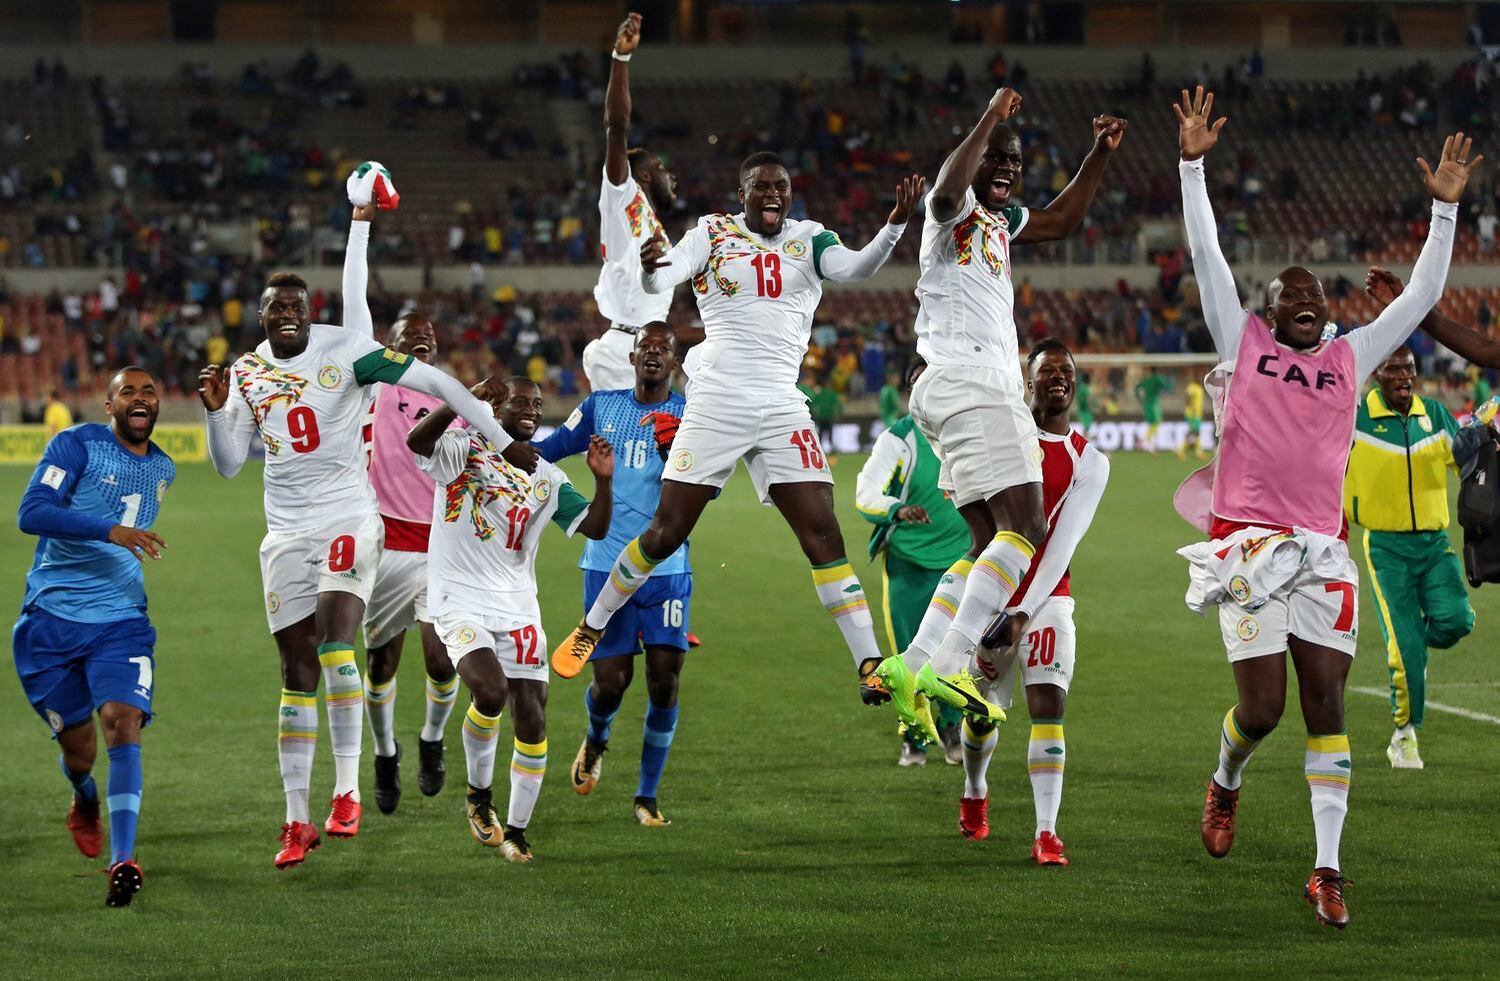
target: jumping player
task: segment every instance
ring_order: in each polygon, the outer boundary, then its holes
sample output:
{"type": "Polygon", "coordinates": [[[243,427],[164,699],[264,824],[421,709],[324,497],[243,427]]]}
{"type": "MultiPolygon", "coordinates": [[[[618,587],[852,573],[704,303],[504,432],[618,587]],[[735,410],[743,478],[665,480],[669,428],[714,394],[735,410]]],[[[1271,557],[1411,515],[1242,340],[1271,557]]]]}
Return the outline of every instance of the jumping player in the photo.
{"type": "MultiPolygon", "coordinates": [[[[364,387],[383,380],[440,397],[477,423],[515,466],[535,466],[535,451],[527,444],[512,445],[486,407],[450,376],[370,339],[368,325],[334,326],[310,323],[307,283],[293,273],[278,273],[269,279],[257,312],[267,340],[229,367],[210,364],[200,375],[200,397],[206,409],[208,454],[221,476],[234,477],[247,459],[251,437],[258,429],[266,449],[264,476],[267,535],[259,551],[268,621],[281,657],[283,688],[278,718],[280,757],[287,808],[276,865],[282,868],[299,863],[321,840],[309,817],[307,797],[317,732],[316,695],[320,669],[325,683],[336,775],[332,809],[323,829],[338,838],[358,833],[361,811],[358,782],[363,687],[354,660],[353,641],[373,585],[383,531],[366,467],[361,430],[370,409],[364,387]]],[[[345,271],[345,293],[361,292],[370,223],[356,220],[351,227],[345,271]]]]}
{"type": "Polygon", "coordinates": [[[20,531],[39,537],[12,643],[15,666],[28,701],[50,727],[62,751],[58,762],[74,793],[66,824],[79,850],[90,859],[99,856],[102,843],[99,794],[92,773],[98,751],[93,714],[98,713],[110,762],[107,789],[111,848],[106,905],[127,906],[143,884],[143,873],[135,858],[135,840],[142,790],[140,731],[152,718],[155,631],[148,620],[142,559],[160,559],[166,543],[151,530],[176,471],[172,459],[150,440],[160,410],[155,380],[145,370],[129,366],[110,379],[105,407],[110,424],[82,424],[61,431],[49,442],[17,511],[20,531]]]}
{"type": "MultiPolygon", "coordinates": [[[[692,580],[687,542],[651,571],[650,581],[615,615],[590,660],[594,679],[584,695],[589,728],[571,769],[573,791],[586,796],[598,784],[614,718],[633,679],[635,657],[643,648],[648,701],[645,718],[640,771],[633,812],[637,822],[648,827],[664,827],[671,822],[661,814],[657,794],[676,727],[679,679],[688,645],[692,580]]],[[[562,426],[537,445],[541,457],[550,463],[587,450],[594,437],[611,443],[616,463],[612,522],[606,538],[586,544],[580,566],[584,571],[584,605],[587,610],[605,586],[617,555],[626,544],[647,530],[661,494],[663,468],[684,408],[684,399],[668,387],[677,364],[675,339],[664,324],[650,324],[637,333],[631,358],[636,380],[633,390],[595,392],[585,399],[562,426]]]]}
{"type": "MultiPolygon", "coordinates": [[[[1062,793],[1066,750],[1063,723],[1065,701],[1074,670],[1076,646],[1069,567],[1077,548],[1091,524],[1109,479],[1109,460],[1069,425],[1077,385],[1077,368],[1070,351],[1059,341],[1048,339],[1037,344],[1028,355],[1032,410],[1042,450],[1043,497],[1048,529],[1031,568],[1007,608],[996,654],[982,650],[976,660],[984,696],[1007,710],[1010,706],[1018,664],[1031,722],[1027,759],[1036,815],[1032,859],[1039,865],[1069,865],[1056,825],[1062,793]]],[[[966,838],[980,841],[989,835],[986,772],[999,737],[994,724],[981,719],[965,719],[963,739],[965,786],[960,803],[959,829],[966,838]]]]}
{"type": "MultiPolygon", "coordinates": [[[[473,697],[462,729],[468,774],[467,816],[472,835],[484,846],[499,847],[507,861],[530,862],[533,855],[526,836],[546,767],[547,648],[537,598],[535,564],[540,537],[549,519],[569,533],[600,540],[610,525],[613,458],[609,442],[592,436],[587,457],[597,488],[593,505],[574,490],[563,471],[543,460],[530,477],[509,464],[477,427],[450,429],[454,412],[439,406],[412,429],[406,442],[438,485],[433,501],[429,586],[430,609],[447,652],[473,697]],[[493,808],[492,787],[499,717],[508,699],[512,705],[515,731],[508,816],[502,832],[493,808]]],[[[526,378],[511,378],[507,386],[490,379],[474,387],[474,393],[489,400],[506,434],[518,443],[529,442],[541,418],[541,391],[526,378]]]]}
{"type": "Polygon", "coordinates": [[[761,502],[778,507],[811,564],[816,593],[841,630],[858,671],[862,698],[872,705],[889,697],[871,675],[881,659],[864,591],[847,559],[833,503],[831,475],[797,382],[824,280],[855,282],[874,275],[889,257],[926,184],[914,175],[899,184],[889,222],[863,250],[853,251],[817,222],[786,218],[792,203],[791,179],[782,160],[772,153],[755,153],[744,161],[739,171],[741,214],[704,216],[669,252],[660,236],[641,248],[642,284],[648,293],[662,293],[692,279],[707,334],[692,390],[668,463],[660,499],[649,529],[626,545],[614,563],[610,578],[581,623],[553,653],[553,668],[564,677],[575,676],[592,654],[611,618],[649,578],[653,569],[680,549],[707,506],[743,458],[761,502]]]}
{"type": "Polygon", "coordinates": [[[1356,646],[1358,575],[1343,539],[1342,490],[1363,380],[1406,338],[1438,300],[1447,274],[1458,202],[1478,159],[1468,161],[1470,142],[1460,134],[1447,138],[1436,173],[1418,158],[1433,204],[1430,232],[1414,269],[1411,286],[1370,324],[1333,340],[1322,340],[1329,309],[1319,279],[1303,267],[1286,268],[1270,285],[1262,318],[1242,310],[1232,274],[1220,251],[1202,157],[1213,147],[1226,120],[1210,121],[1213,97],[1200,87],[1174,107],[1180,124],[1181,176],[1187,230],[1206,320],[1220,360],[1237,362],[1226,400],[1211,509],[1210,541],[1181,550],[1192,566],[1188,605],[1200,613],[1216,605],[1240,700],[1225,715],[1219,738],[1219,765],[1208,785],[1201,822],[1203,846],[1216,858],[1227,854],[1234,840],[1241,772],[1258,744],[1276,727],[1285,705],[1288,650],[1297,674],[1307,735],[1304,771],[1310,788],[1317,857],[1303,892],[1319,921],[1340,928],[1349,923],[1338,852],[1349,792],[1350,754],[1343,713],[1343,692],[1356,646]]]}
{"type": "Polygon", "coordinates": [[[978,124],[945,161],[929,196],[920,255],[918,352],[930,364],[912,390],[911,415],[943,461],[941,486],[950,493],[971,530],[972,550],[949,570],[908,649],[883,661],[879,674],[904,722],[920,726],[915,695],[920,692],[981,717],[999,720],[1004,715],[978,698],[968,668],[983,630],[1004,609],[1031,564],[1036,544],[1046,533],[1039,445],[1020,370],[1014,310],[1010,245],[1063,239],[1081,223],[1128,122],[1101,114],[1093,120],[1095,143],[1071,183],[1045,209],[1032,210],[1012,204],[1013,187],[1022,177],[1021,139],[1004,123],[1016,113],[1022,98],[1009,88],[997,91],[978,124]]]}

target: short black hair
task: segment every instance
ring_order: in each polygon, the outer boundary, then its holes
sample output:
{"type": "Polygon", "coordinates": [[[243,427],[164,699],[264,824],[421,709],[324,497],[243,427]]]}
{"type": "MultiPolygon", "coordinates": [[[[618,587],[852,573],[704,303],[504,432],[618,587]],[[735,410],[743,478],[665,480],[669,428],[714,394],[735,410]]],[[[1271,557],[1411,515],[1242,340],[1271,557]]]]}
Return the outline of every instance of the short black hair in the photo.
{"type": "Polygon", "coordinates": [[[788,169],[784,159],[777,153],[770,151],[759,151],[751,154],[742,161],[739,171],[740,179],[742,184],[749,172],[760,166],[769,165],[777,166],[788,169]]]}
{"type": "Polygon", "coordinates": [[[296,273],[288,271],[274,273],[266,282],[266,289],[283,288],[295,288],[304,292],[308,292],[308,285],[305,279],[296,273]]]}
{"type": "MultiPolygon", "coordinates": [[[[139,365],[132,364],[123,367],[112,374],[108,382],[106,394],[109,398],[113,398],[117,390],[117,383],[126,373],[135,372],[145,374],[152,385],[156,386],[156,380],[149,370],[139,365]]],[[[53,390],[52,394],[54,398],[58,397],[57,391],[53,390]]]]}
{"type": "Polygon", "coordinates": [[[1060,351],[1065,354],[1076,364],[1076,359],[1070,349],[1061,341],[1052,337],[1046,337],[1037,342],[1030,351],[1027,358],[1028,370],[1033,367],[1035,362],[1038,358],[1051,351],[1060,351]]]}
{"type": "Polygon", "coordinates": [[[633,177],[638,175],[641,168],[649,164],[651,160],[658,156],[644,147],[635,147],[628,150],[626,155],[629,168],[633,177]]]}

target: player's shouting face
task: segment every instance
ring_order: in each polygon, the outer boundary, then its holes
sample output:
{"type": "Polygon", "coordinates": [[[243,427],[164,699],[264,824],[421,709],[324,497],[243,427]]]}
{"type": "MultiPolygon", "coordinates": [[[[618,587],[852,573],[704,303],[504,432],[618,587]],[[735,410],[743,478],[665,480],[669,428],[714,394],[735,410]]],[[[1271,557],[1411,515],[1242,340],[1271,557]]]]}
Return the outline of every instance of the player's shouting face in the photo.
{"type": "Polygon", "coordinates": [[[746,223],[751,231],[772,238],[779,233],[792,200],[792,191],[788,171],[781,164],[765,163],[748,167],[742,174],[739,198],[745,209],[746,223]]]}
{"type": "Polygon", "coordinates": [[[651,385],[658,383],[670,377],[677,365],[675,336],[665,324],[655,323],[645,326],[638,334],[630,359],[635,371],[636,380],[651,385]]]}
{"type": "Polygon", "coordinates": [[[132,367],[121,370],[110,380],[105,406],[106,412],[111,419],[114,432],[126,442],[138,446],[146,443],[152,434],[159,412],[159,398],[155,382],[151,375],[142,369],[132,367]]]}
{"type": "Polygon", "coordinates": [[[424,317],[418,314],[408,314],[397,321],[392,328],[390,346],[402,353],[407,354],[427,364],[432,364],[436,356],[437,348],[436,332],[432,324],[424,317]]]}
{"type": "Polygon", "coordinates": [[[306,349],[309,337],[310,307],[305,284],[279,283],[274,276],[262,295],[259,311],[259,320],[274,355],[279,358],[295,357],[306,349]]]}
{"type": "Polygon", "coordinates": [[[975,176],[973,187],[976,198],[986,209],[995,210],[1007,206],[1010,202],[1013,190],[1019,183],[1022,175],[1022,159],[1020,138],[1006,127],[997,126],[992,133],[975,176]]]}
{"type": "Polygon", "coordinates": [[[1266,319],[1271,322],[1278,340],[1298,349],[1311,348],[1319,342],[1329,311],[1321,280],[1306,268],[1294,266],[1283,271],[1268,287],[1267,298],[1266,319]]]}
{"type": "Polygon", "coordinates": [[[507,434],[519,442],[529,441],[534,435],[541,419],[543,401],[541,392],[537,385],[524,377],[513,377],[508,384],[508,396],[501,404],[496,418],[507,434]]]}

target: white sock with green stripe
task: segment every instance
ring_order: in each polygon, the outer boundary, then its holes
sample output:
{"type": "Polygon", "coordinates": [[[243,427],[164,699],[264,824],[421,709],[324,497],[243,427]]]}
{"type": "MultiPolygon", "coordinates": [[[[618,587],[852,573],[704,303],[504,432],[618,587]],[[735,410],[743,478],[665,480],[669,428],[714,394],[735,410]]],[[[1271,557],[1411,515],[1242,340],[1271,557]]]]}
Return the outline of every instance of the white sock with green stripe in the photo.
{"type": "Polygon", "coordinates": [[[1343,825],[1347,813],[1351,771],[1351,754],[1347,734],[1342,733],[1334,735],[1307,735],[1304,770],[1310,791],[1317,850],[1315,867],[1339,870],[1339,850],[1343,825]]]}
{"type": "Polygon", "coordinates": [[[316,692],[300,692],[282,689],[278,715],[278,754],[286,801],[286,822],[310,822],[309,809],[309,792],[312,768],[318,735],[318,716],[316,692]]]}
{"type": "Polygon", "coordinates": [[[962,600],[967,579],[975,562],[966,555],[953,564],[940,580],[930,600],[916,633],[905,652],[901,652],[908,668],[914,673],[924,666],[946,636],[962,600]]]}
{"type": "Polygon", "coordinates": [[[374,683],[367,675],[364,682],[364,694],[365,708],[374,744],[374,755],[385,757],[394,756],[396,751],[394,732],[394,712],[397,689],[397,678],[393,676],[383,684],[374,683]]]}
{"type": "Polygon", "coordinates": [[[470,786],[476,789],[485,789],[492,786],[500,715],[488,716],[481,712],[471,702],[462,726],[462,741],[466,757],[467,779],[470,786]]]}
{"type": "Polygon", "coordinates": [[[1034,834],[1038,836],[1044,832],[1054,832],[1062,796],[1066,753],[1062,719],[1032,719],[1028,748],[1028,768],[1033,794],[1036,825],[1034,834]]]}
{"type": "Polygon", "coordinates": [[[446,681],[437,681],[427,674],[425,685],[426,701],[426,713],[423,727],[420,734],[420,739],[429,742],[438,742],[443,740],[447,722],[453,710],[456,699],[459,678],[456,672],[446,681]]]}
{"type": "Polygon", "coordinates": [[[324,685],[324,698],[328,716],[328,725],[335,766],[334,796],[352,794],[355,801],[360,800],[358,785],[359,766],[362,748],[363,684],[356,664],[354,648],[349,644],[333,642],[319,645],[318,652],[324,685]]]}
{"type": "Polygon", "coordinates": [[[1213,778],[1217,784],[1227,790],[1239,790],[1242,771],[1261,740],[1251,738],[1242,731],[1237,721],[1232,707],[1226,714],[1222,724],[1218,767],[1213,778]]]}
{"type": "Polygon", "coordinates": [[[546,740],[533,744],[526,743],[517,738],[514,742],[514,748],[511,766],[511,789],[506,822],[510,828],[524,829],[529,825],[543,781],[546,766],[548,745],[546,740]]]}
{"type": "Polygon", "coordinates": [[[882,656],[874,632],[873,623],[864,589],[846,558],[842,558],[830,563],[812,567],[811,573],[818,597],[841,631],[857,668],[868,660],[880,660],[882,656]]]}
{"type": "Polygon", "coordinates": [[[646,583],[654,569],[663,560],[648,558],[642,550],[639,537],[629,541],[617,558],[606,582],[585,616],[585,624],[596,630],[603,630],[615,612],[625,605],[638,589],[646,583]]]}
{"type": "Polygon", "coordinates": [[[963,753],[963,766],[965,777],[963,797],[969,799],[983,799],[988,796],[987,769],[998,742],[998,728],[991,727],[985,735],[978,735],[972,730],[970,720],[966,717],[962,724],[961,742],[963,753]]]}
{"type": "Polygon", "coordinates": [[[965,669],[983,632],[1012,597],[1031,564],[1035,549],[1023,536],[1009,531],[998,533],[977,559],[966,581],[963,596],[950,628],[931,660],[934,671],[942,678],[965,669]]]}

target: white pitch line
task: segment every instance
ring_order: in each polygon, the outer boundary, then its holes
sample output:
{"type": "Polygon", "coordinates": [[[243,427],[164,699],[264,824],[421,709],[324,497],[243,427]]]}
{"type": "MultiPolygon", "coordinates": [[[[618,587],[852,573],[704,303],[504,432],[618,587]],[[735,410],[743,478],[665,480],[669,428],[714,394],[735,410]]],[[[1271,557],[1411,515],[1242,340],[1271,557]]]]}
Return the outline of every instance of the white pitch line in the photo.
{"type": "MultiPolygon", "coordinates": [[[[1496,725],[1500,725],[1500,716],[1491,715],[1428,700],[1425,704],[1426,709],[1452,714],[1477,721],[1485,722],[1496,725]]],[[[1368,687],[1356,686],[1351,688],[1351,691],[1384,699],[1389,699],[1389,690],[1368,687]]]]}

